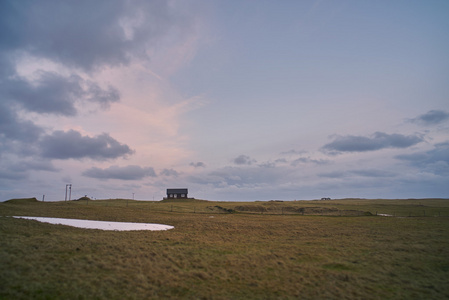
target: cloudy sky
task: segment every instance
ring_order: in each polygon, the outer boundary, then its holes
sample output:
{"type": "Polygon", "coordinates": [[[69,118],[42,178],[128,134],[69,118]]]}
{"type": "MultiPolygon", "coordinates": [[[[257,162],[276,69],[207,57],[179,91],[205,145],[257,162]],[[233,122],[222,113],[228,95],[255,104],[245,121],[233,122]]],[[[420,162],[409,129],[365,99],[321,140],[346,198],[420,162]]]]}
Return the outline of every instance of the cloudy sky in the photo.
{"type": "Polygon", "coordinates": [[[10,1],[0,1],[0,201],[18,197],[34,197],[51,201],[64,200],[66,184],[72,184],[72,197],[111,198],[162,199],[167,188],[188,188],[191,197],[213,200],[311,199],[324,197],[399,198],[449,197],[449,2],[445,0],[411,1],[308,0],[298,1],[226,1],[222,0],[130,1],[10,1]]]}

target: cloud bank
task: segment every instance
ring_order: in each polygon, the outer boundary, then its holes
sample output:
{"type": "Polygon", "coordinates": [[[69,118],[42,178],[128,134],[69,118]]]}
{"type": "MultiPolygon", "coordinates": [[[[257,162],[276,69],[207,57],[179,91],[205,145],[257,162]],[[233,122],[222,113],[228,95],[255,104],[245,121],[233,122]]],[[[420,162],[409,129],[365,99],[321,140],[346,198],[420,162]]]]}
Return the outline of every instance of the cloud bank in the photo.
{"type": "Polygon", "coordinates": [[[105,133],[102,134],[95,137],[83,136],[78,132],[73,130],[65,131],[55,131],[52,135],[48,135],[43,138],[40,143],[42,153],[42,157],[53,159],[77,159],[88,158],[96,160],[103,160],[112,159],[132,154],[134,151],[130,149],[128,145],[122,144],[117,141],[105,133]]]}
{"type": "Polygon", "coordinates": [[[391,134],[381,132],[377,132],[368,137],[364,136],[354,136],[350,135],[346,136],[337,136],[332,142],[327,144],[322,147],[324,151],[340,153],[341,152],[362,152],[373,151],[388,148],[407,148],[423,141],[422,135],[417,134],[413,135],[391,134]]]}
{"type": "Polygon", "coordinates": [[[422,125],[427,125],[427,126],[440,124],[448,120],[449,120],[449,113],[445,111],[441,110],[432,110],[428,112],[410,120],[410,122],[415,123],[422,125]]]}

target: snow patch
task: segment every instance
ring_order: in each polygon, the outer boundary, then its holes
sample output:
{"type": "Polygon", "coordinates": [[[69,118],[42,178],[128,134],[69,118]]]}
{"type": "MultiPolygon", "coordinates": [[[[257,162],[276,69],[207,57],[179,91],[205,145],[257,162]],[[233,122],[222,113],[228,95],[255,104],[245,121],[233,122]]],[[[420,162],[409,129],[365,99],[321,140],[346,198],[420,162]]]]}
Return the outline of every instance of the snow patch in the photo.
{"type": "Polygon", "coordinates": [[[66,225],[79,228],[92,229],[109,230],[122,231],[145,230],[157,231],[162,230],[166,230],[173,229],[174,226],[160,224],[146,223],[119,222],[101,221],[88,220],[74,219],[58,218],[38,217],[15,216],[13,218],[18,218],[35,220],[46,223],[66,225]]]}

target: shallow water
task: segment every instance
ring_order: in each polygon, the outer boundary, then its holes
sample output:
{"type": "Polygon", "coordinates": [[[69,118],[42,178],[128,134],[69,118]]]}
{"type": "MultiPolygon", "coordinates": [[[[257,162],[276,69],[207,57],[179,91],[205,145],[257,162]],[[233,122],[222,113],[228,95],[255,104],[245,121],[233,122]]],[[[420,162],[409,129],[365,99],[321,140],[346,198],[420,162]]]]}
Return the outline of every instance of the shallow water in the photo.
{"type": "Polygon", "coordinates": [[[147,223],[117,222],[88,220],[72,219],[58,218],[36,217],[18,216],[14,216],[14,218],[18,218],[35,220],[46,223],[66,225],[79,228],[92,229],[109,230],[122,231],[145,230],[157,231],[162,230],[167,230],[172,229],[175,227],[170,225],[147,223]]]}

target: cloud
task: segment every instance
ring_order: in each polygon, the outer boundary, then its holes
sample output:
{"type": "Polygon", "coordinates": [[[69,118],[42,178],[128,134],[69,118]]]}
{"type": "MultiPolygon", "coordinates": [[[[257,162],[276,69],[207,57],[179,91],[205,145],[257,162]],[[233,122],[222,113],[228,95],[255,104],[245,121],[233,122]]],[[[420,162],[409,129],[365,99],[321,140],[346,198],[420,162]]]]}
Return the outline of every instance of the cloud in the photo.
{"type": "Polygon", "coordinates": [[[321,173],[318,174],[319,177],[332,178],[336,179],[341,178],[354,177],[354,175],[357,177],[381,178],[388,177],[394,177],[398,174],[385,170],[375,169],[358,169],[358,170],[336,171],[321,173]]]}
{"type": "Polygon", "coordinates": [[[62,131],[56,131],[42,138],[40,142],[41,151],[43,157],[53,159],[77,159],[88,158],[96,160],[103,160],[112,159],[129,155],[135,153],[125,144],[121,144],[106,133],[104,133],[95,137],[83,136],[78,132],[74,130],[70,130],[66,132],[62,131]]]}
{"type": "Polygon", "coordinates": [[[257,161],[253,159],[248,156],[244,155],[241,155],[237,157],[232,161],[236,164],[239,165],[251,165],[251,164],[256,162],[257,161]]]}
{"type": "MultiPolygon", "coordinates": [[[[28,174],[23,172],[15,172],[10,170],[4,169],[0,169],[0,178],[6,180],[13,180],[11,181],[26,179],[28,176],[28,174]]],[[[0,185],[1,187],[1,183],[0,185]]]]}
{"type": "Polygon", "coordinates": [[[179,176],[179,174],[176,170],[170,169],[163,169],[160,173],[160,175],[165,176],[171,176],[175,177],[179,176]]]}
{"type": "Polygon", "coordinates": [[[231,166],[220,168],[206,174],[202,174],[201,176],[189,176],[188,181],[196,184],[207,185],[216,188],[224,188],[228,187],[248,189],[259,189],[266,186],[273,186],[277,184],[284,184],[293,180],[297,175],[296,170],[287,166],[281,167],[268,167],[256,165],[246,166],[242,167],[238,166],[231,166]],[[265,168],[262,171],[261,167],[265,168]]]}
{"type": "Polygon", "coordinates": [[[408,120],[413,123],[417,123],[423,125],[436,125],[441,123],[447,120],[449,120],[449,113],[442,110],[430,110],[430,111],[415,118],[408,120]]]}
{"type": "Polygon", "coordinates": [[[55,172],[60,171],[54,167],[50,161],[32,160],[24,160],[17,162],[9,161],[2,158],[3,162],[0,167],[0,178],[12,180],[18,180],[27,178],[31,171],[40,171],[55,172]]]}
{"type": "Polygon", "coordinates": [[[434,146],[434,149],[424,152],[417,152],[410,154],[397,155],[395,158],[401,160],[409,162],[413,166],[418,168],[422,171],[433,173],[439,175],[449,175],[449,142],[439,143],[434,146]]]}
{"type": "MultiPolygon", "coordinates": [[[[104,83],[109,81],[104,71],[124,66],[137,61],[141,65],[149,62],[154,53],[166,48],[165,44],[177,43],[187,33],[194,31],[195,18],[191,18],[175,4],[162,1],[152,1],[138,0],[131,1],[111,0],[88,1],[82,0],[77,2],[44,0],[38,2],[25,0],[18,3],[7,1],[0,1],[0,105],[0,142],[3,153],[7,150],[14,151],[18,146],[11,143],[36,142],[43,134],[43,129],[25,118],[27,112],[37,113],[38,120],[48,119],[49,114],[70,117],[77,116],[79,107],[85,107],[85,103],[93,103],[105,108],[121,99],[117,88],[104,83]],[[10,145],[3,147],[7,138],[10,145]]],[[[58,144],[56,140],[64,139],[63,134],[55,131],[52,135],[43,137],[42,154],[48,158],[76,158],[89,157],[97,159],[116,157],[130,152],[128,146],[119,144],[106,134],[92,139],[75,137],[83,143],[71,150],[58,144]],[[106,144],[96,152],[85,143],[94,141],[106,144]],[[84,147],[90,149],[78,149],[84,147]]]]}
{"type": "Polygon", "coordinates": [[[347,175],[347,173],[342,171],[334,171],[330,172],[320,173],[318,175],[319,177],[334,178],[339,178],[346,177],[347,175]]]}
{"type": "Polygon", "coordinates": [[[159,37],[176,25],[181,29],[189,26],[185,22],[181,23],[174,22],[173,13],[169,3],[157,1],[81,1],[74,2],[66,1],[24,1],[18,3],[1,1],[0,9],[0,35],[3,41],[0,51],[13,51],[17,49],[24,49],[31,54],[40,57],[49,57],[70,67],[75,67],[87,70],[104,65],[122,65],[128,63],[131,56],[146,56],[145,48],[148,42],[159,37]]]}
{"type": "Polygon", "coordinates": [[[351,173],[359,176],[366,177],[372,177],[376,178],[389,177],[394,177],[398,174],[389,171],[376,169],[361,169],[359,170],[353,170],[349,172],[351,173]]]}
{"type": "Polygon", "coordinates": [[[194,163],[196,162],[192,162],[188,165],[195,167],[196,168],[202,168],[206,167],[205,163],[201,162],[198,162],[194,163]]]}
{"type": "Polygon", "coordinates": [[[216,186],[236,186],[240,187],[247,186],[254,186],[262,183],[267,181],[269,176],[268,173],[270,172],[261,172],[255,168],[250,168],[226,167],[209,173],[209,176],[205,179],[216,186]]]}
{"type": "Polygon", "coordinates": [[[83,172],[82,175],[88,177],[107,180],[108,179],[131,180],[140,180],[146,177],[156,177],[157,175],[152,167],[147,167],[143,168],[139,166],[135,165],[130,165],[125,167],[113,166],[105,169],[101,169],[96,167],[93,167],[83,172]]]}
{"type": "Polygon", "coordinates": [[[282,155],[293,155],[298,154],[300,155],[305,154],[309,151],[302,150],[298,150],[292,149],[291,150],[279,153],[282,155]]]}
{"type": "Polygon", "coordinates": [[[34,124],[33,122],[25,120],[20,120],[16,112],[6,105],[0,102],[0,142],[2,138],[10,140],[16,140],[29,143],[38,140],[39,136],[44,132],[42,128],[34,124]]]}
{"type": "Polygon", "coordinates": [[[125,34],[119,22],[121,16],[124,11],[124,1],[97,1],[93,2],[83,1],[77,3],[53,1],[42,1],[38,3],[31,1],[24,1],[19,4],[13,4],[9,2],[2,2],[0,30],[4,40],[9,42],[2,48],[9,50],[13,50],[18,48],[25,49],[35,55],[53,58],[73,66],[89,69],[98,64],[111,63],[120,64],[128,61],[127,53],[131,47],[131,43],[125,39],[125,34]]]}
{"type": "Polygon", "coordinates": [[[330,153],[351,152],[362,152],[378,150],[386,148],[406,148],[417,144],[423,141],[423,136],[416,134],[407,136],[400,134],[390,134],[379,132],[377,132],[369,137],[361,136],[337,136],[334,141],[323,146],[322,149],[330,153]]]}
{"type": "Polygon", "coordinates": [[[301,164],[313,163],[316,164],[321,165],[330,163],[329,162],[329,160],[325,160],[321,159],[317,160],[318,159],[312,159],[309,157],[302,157],[297,159],[292,162],[291,161],[291,166],[293,166],[295,167],[301,164]]]}
{"type": "Polygon", "coordinates": [[[44,171],[55,172],[59,171],[59,169],[55,168],[51,162],[49,161],[40,161],[34,160],[32,161],[21,161],[14,164],[9,167],[8,169],[16,172],[28,172],[33,170],[38,171],[44,171]]]}
{"type": "Polygon", "coordinates": [[[276,163],[274,162],[266,162],[259,164],[259,167],[266,168],[274,168],[276,167],[276,163]]]}
{"type": "Polygon", "coordinates": [[[92,81],[83,79],[77,75],[73,75],[66,77],[53,72],[39,71],[38,78],[31,82],[21,78],[10,80],[7,81],[6,87],[3,91],[2,97],[8,100],[20,104],[25,110],[41,113],[50,113],[59,115],[72,116],[76,115],[77,111],[75,107],[75,103],[88,102],[96,103],[106,109],[111,103],[116,102],[120,99],[119,92],[110,85],[107,89],[103,89],[97,84],[92,81]]]}

